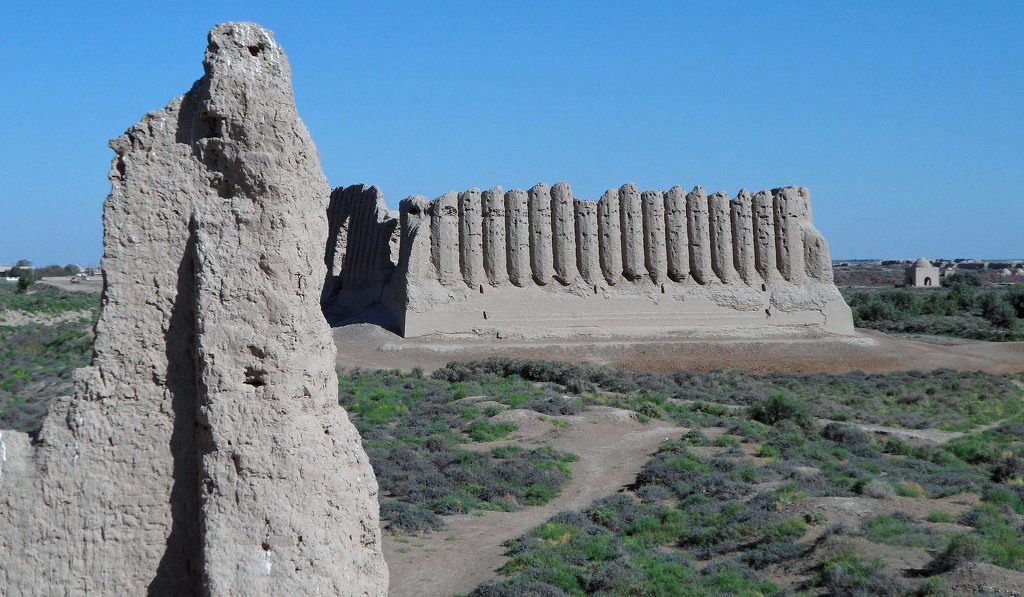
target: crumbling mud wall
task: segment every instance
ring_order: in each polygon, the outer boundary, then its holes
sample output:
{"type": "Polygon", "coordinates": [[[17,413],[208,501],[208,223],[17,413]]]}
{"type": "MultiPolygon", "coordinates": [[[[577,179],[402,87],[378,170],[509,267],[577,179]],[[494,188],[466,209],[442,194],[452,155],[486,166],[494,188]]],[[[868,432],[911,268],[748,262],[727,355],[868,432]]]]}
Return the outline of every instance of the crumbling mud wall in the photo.
{"type": "Polygon", "coordinates": [[[4,595],[230,595],[385,595],[388,575],[380,547],[376,482],[355,430],[338,404],[333,342],[320,312],[320,292],[326,273],[321,247],[327,235],[324,218],[329,192],[316,149],[295,109],[288,60],[269,32],[252,23],[226,23],[211,30],[202,77],[186,95],[149,114],[110,144],[116,153],[109,176],[113,187],[104,205],[103,307],[97,327],[93,366],[75,372],[76,395],[53,404],[37,438],[8,431],[0,433],[0,588],[4,595]]]}
{"type": "Polygon", "coordinates": [[[397,227],[398,221],[388,210],[379,187],[358,184],[334,189],[327,209],[328,227],[328,238],[325,252],[326,278],[322,291],[321,300],[327,320],[335,325],[345,324],[353,316],[365,321],[372,312],[379,311],[374,321],[385,326],[390,325],[390,316],[379,307],[384,286],[390,281],[398,258],[399,240],[397,227]]]}
{"type": "MultiPolygon", "coordinates": [[[[400,202],[398,260],[390,282],[384,285],[380,301],[393,318],[394,324],[405,336],[470,332],[483,335],[551,335],[660,334],[697,328],[723,334],[828,333],[853,334],[852,315],[833,283],[829,247],[812,222],[809,193],[804,187],[784,187],[752,194],[742,189],[734,199],[722,192],[709,195],[699,186],[687,193],[679,187],[641,192],[633,183],[607,191],[597,202],[575,198],[568,183],[561,182],[551,187],[541,182],[529,190],[471,189],[461,193],[450,192],[431,201],[418,195],[400,202]]],[[[365,236],[365,242],[378,243],[377,237],[365,236]]]]}

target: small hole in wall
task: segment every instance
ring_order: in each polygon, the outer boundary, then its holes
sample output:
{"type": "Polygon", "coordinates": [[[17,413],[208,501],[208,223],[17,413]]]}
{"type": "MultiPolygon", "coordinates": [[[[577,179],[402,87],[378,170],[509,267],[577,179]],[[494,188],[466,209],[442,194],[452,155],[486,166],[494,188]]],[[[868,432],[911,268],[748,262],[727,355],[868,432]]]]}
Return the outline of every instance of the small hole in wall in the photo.
{"type": "Polygon", "coordinates": [[[766,284],[762,284],[761,287],[762,291],[767,291],[767,287],[766,284]]]}
{"type": "Polygon", "coordinates": [[[594,285],[594,293],[596,296],[599,292],[599,290],[598,285],[594,285]]]}
{"type": "Polygon", "coordinates": [[[666,293],[666,288],[665,284],[661,284],[661,293],[664,294],[666,293]]]}
{"type": "Polygon", "coordinates": [[[484,288],[482,284],[479,287],[479,293],[482,294],[484,293],[484,288]]]}
{"type": "Polygon", "coordinates": [[[247,48],[250,54],[254,57],[258,55],[260,51],[260,47],[258,46],[254,45],[252,46],[248,46],[247,48]]]}
{"type": "Polygon", "coordinates": [[[483,319],[486,320],[488,319],[488,315],[487,315],[486,311],[483,311],[483,319]]]}
{"type": "Polygon", "coordinates": [[[244,383],[255,388],[261,387],[265,385],[265,381],[264,376],[266,375],[266,371],[256,369],[252,367],[247,367],[245,373],[245,378],[244,383]]]}

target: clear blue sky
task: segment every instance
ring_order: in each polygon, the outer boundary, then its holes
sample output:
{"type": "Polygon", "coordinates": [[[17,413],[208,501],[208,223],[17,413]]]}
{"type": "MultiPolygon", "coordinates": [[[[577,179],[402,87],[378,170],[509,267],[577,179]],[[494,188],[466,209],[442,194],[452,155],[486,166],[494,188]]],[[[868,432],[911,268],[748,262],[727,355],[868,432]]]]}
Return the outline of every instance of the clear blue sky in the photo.
{"type": "Polygon", "coordinates": [[[0,9],[0,115],[0,263],[26,258],[36,263],[98,263],[101,253],[101,203],[110,189],[106,176],[113,153],[105,142],[188,88],[200,75],[207,30],[219,20],[253,20],[272,30],[291,59],[298,107],[320,151],[331,186],[364,182],[381,186],[392,208],[405,196],[502,185],[505,189],[568,179],[578,197],[596,198],[607,188],[635,181],[642,189],[700,185],[712,192],[799,184],[811,188],[815,219],[837,258],[906,257],[1024,257],[1024,1],[1006,2],[739,2],[735,3],[521,2],[322,2],[5,2],[0,9]]]}

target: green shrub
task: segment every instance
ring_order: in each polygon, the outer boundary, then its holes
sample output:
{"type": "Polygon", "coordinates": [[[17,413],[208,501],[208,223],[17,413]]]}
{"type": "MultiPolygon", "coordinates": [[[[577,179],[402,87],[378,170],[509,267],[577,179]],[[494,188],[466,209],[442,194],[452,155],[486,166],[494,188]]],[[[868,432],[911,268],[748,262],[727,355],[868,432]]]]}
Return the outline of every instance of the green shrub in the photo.
{"type": "Polygon", "coordinates": [[[952,523],[956,521],[956,517],[952,514],[941,510],[936,510],[928,513],[927,520],[934,523],[952,523]]]}
{"type": "Polygon", "coordinates": [[[511,422],[500,422],[494,423],[481,419],[472,422],[466,428],[466,433],[473,441],[480,442],[496,441],[505,438],[508,434],[518,430],[518,426],[511,422]]]}
{"type": "Polygon", "coordinates": [[[711,442],[711,445],[716,447],[739,448],[740,446],[740,441],[734,436],[724,434],[717,437],[711,442]]]}
{"type": "Polygon", "coordinates": [[[693,446],[707,446],[709,442],[706,436],[698,429],[692,429],[682,436],[682,440],[686,445],[693,446]]]}
{"type": "Polygon", "coordinates": [[[951,537],[946,547],[932,559],[928,567],[932,572],[939,573],[948,571],[963,563],[980,560],[982,543],[979,537],[964,532],[951,537]]]}
{"type": "Polygon", "coordinates": [[[766,425],[774,425],[784,420],[789,420],[804,428],[811,428],[813,423],[806,403],[783,392],[777,391],[770,394],[768,398],[759,403],[750,406],[748,410],[748,416],[752,419],[766,425]]]}

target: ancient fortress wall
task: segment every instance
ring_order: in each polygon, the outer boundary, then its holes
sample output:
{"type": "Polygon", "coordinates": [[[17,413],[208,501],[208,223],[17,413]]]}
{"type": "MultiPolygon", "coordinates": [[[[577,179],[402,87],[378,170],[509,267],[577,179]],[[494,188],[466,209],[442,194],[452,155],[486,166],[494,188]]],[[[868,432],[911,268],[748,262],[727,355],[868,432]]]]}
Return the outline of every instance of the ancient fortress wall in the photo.
{"type": "MultiPolygon", "coordinates": [[[[640,191],[633,183],[606,192],[597,202],[575,198],[568,183],[560,182],[550,187],[542,182],[528,190],[470,189],[461,193],[449,192],[431,201],[421,196],[406,198],[399,206],[397,265],[381,295],[381,303],[404,336],[467,332],[498,336],[651,334],[698,329],[723,335],[818,331],[852,334],[852,316],[833,282],[828,246],[812,222],[809,192],[804,187],[786,187],[751,194],[743,189],[734,199],[721,192],[709,195],[701,188],[640,191]]],[[[375,208],[374,232],[366,234],[377,247],[374,270],[380,272],[385,249],[379,240],[395,228],[383,211],[380,190],[353,192],[351,187],[334,191],[350,200],[333,208],[347,213],[375,208]]],[[[349,226],[349,250],[355,270],[365,270],[365,249],[353,249],[352,222],[349,226]]],[[[340,292],[332,309],[352,314],[363,301],[349,300],[340,292]]]]}

